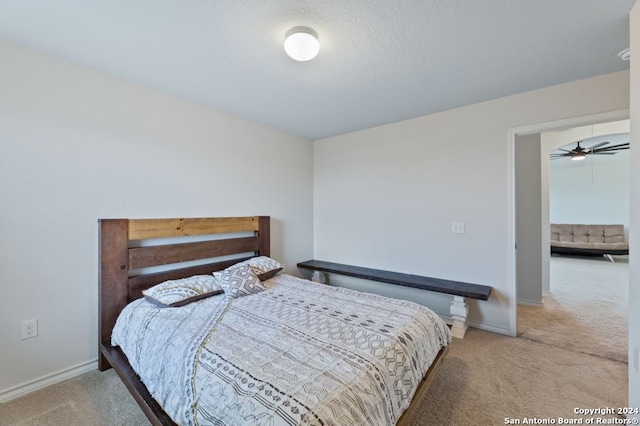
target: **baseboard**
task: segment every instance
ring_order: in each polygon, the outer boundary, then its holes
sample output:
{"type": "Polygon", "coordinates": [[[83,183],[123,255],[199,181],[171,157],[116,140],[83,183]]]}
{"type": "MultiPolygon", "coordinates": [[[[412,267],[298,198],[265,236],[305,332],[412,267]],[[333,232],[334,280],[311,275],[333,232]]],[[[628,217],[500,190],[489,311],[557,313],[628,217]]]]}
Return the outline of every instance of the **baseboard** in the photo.
{"type": "Polygon", "coordinates": [[[54,384],[94,370],[98,368],[97,358],[63,370],[58,371],[24,383],[4,390],[0,390],[0,403],[6,402],[10,400],[27,394],[54,384]]]}
{"type": "MultiPolygon", "coordinates": [[[[494,333],[503,335],[512,336],[508,327],[503,327],[480,323],[468,320],[466,324],[470,327],[494,333]]],[[[444,320],[447,324],[451,326],[453,324],[453,320],[450,315],[440,314],[442,313],[437,313],[438,316],[444,320]]]]}
{"type": "Polygon", "coordinates": [[[469,327],[471,327],[485,331],[508,336],[512,336],[508,327],[496,326],[487,324],[479,323],[472,321],[467,321],[469,327]]]}
{"type": "Polygon", "coordinates": [[[542,307],[544,303],[535,301],[518,300],[517,303],[518,305],[522,305],[536,307],[542,307]]]}

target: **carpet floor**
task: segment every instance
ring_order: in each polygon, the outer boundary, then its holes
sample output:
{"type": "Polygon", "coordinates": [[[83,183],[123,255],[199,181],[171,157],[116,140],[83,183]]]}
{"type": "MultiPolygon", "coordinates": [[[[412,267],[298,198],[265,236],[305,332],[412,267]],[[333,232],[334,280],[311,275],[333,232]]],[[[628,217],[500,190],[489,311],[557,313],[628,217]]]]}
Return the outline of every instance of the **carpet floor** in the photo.
{"type": "Polygon", "coordinates": [[[616,258],[616,262],[612,263],[602,258],[585,258],[552,256],[550,265],[551,293],[543,295],[543,306],[535,307],[520,305],[518,309],[518,325],[519,337],[587,354],[624,362],[628,361],[628,259],[624,257],[616,258]]]}

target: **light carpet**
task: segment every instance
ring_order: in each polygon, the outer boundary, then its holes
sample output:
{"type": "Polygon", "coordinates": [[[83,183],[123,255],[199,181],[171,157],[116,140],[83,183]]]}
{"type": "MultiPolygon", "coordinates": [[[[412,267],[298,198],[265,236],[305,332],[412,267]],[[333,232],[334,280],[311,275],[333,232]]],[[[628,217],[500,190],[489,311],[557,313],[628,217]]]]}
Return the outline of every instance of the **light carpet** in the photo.
{"type": "Polygon", "coordinates": [[[560,256],[552,256],[550,266],[551,293],[543,295],[543,307],[518,306],[518,326],[519,336],[526,339],[559,347],[623,362],[628,361],[628,258],[618,256],[614,264],[602,258],[583,258],[560,256]]]}
{"type": "Polygon", "coordinates": [[[519,338],[512,338],[478,330],[470,330],[464,340],[455,340],[447,357],[443,362],[411,426],[427,426],[504,425],[507,418],[522,420],[526,418],[583,418],[596,416],[578,416],[574,414],[574,408],[623,407],[627,402],[627,364],[580,353],[519,338]]]}

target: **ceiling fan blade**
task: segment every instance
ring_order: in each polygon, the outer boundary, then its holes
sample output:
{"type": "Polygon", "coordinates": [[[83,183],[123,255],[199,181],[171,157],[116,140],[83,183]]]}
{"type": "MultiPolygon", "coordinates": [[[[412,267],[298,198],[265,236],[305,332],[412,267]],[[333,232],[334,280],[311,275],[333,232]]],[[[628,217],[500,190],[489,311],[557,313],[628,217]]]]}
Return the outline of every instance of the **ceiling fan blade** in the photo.
{"type": "Polygon", "coordinates": [[[598,152],[615,152],[613,153],[620,151],[625,151],[629,149],[630,148],[616,148],[614,149],[609,149],[602,151],[595,151],[598,152]]]}
{"type": "Polygon", "coordinates": [[[629,143],[625,143],[625,144],[612,145],[612,146],[600,148],[596,150],[595,151],[595,152],[612,151],[617,151],[622,150],[629,149],[629,143]]]}
{"type": "Polygon", "coordinates": [[[590,146],[592,147],[586,148],[586,149],[590,151],[598,149],[598,148],[603,146],[609,143],[611,143],[607,141],[604,141],[597,144],[590,146]]]}
{"type": "Polygon", "coordinates": [[[621,151],[628,150],[628,148],[619,148],[621,149],[617,149],[603,150],[595,151],[594,154],[599,153],[610,153],[614,154],[621,151]]]}
{"type": "Polygon", "coordinates": [[[567,157],[572,155],[572,153],[570,152],[561,153],[557,152],[552,152],[551,154],[550,152],[550,157],[558,158],[563,157],[567,157]]]}
{"type": "Polygon", "coordinates": [[[589,153],[589,155],[614,155],[617,153],[615,152],[595,152],[593,153],[589,153]]]}

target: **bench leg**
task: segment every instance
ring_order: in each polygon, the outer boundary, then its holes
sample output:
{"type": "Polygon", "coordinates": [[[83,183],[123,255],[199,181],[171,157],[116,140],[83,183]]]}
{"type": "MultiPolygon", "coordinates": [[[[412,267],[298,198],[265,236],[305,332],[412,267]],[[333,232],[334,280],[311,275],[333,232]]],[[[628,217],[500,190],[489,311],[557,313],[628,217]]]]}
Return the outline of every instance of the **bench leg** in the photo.
{"type": "Polygon", "coordinates": [[[615,263],[613,257],[609,254],[604,254],[604,258],[605,256],[610,262],[615,263]]]}
{"type": "Polygon", "coordinates": [[[451,330],[452,336],[461,339],[465,336],[468,326],[466,322],[468,313],[468,306],[466,305],[465,298],[461,296],[453,296],[453,300],[450,307],[450,312],[453,322],[451,330]]]}
{"type": "Polygon", "coordinates": [[[329,285],[330,284],[329,279],[329,274],[325,272],[321,271],[314,271],[312,275],[311,281],[329,285]]]}

